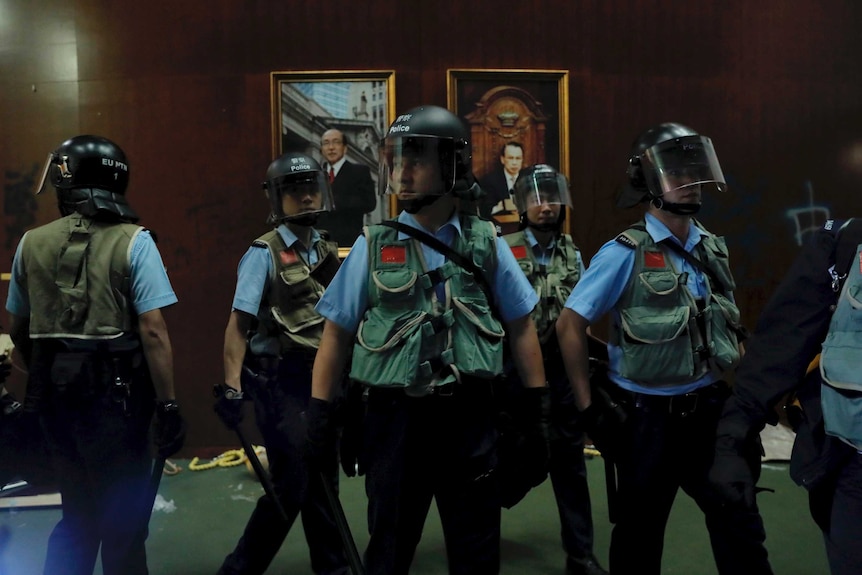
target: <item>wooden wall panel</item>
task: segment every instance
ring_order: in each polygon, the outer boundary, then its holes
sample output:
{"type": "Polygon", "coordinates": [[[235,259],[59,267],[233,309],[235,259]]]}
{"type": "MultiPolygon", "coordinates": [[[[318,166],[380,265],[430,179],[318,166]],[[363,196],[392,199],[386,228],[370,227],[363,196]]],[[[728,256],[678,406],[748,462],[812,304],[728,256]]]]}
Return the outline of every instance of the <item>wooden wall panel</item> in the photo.
{"type": "Polygon", "coordinates": [[[740,288],[736,294],[749,326],[797,249],[793,213],[813,203],[840,217],[861,212],[862,79],[857,70],[861,43],[862,5],[854,2],[705,0],[695,3],[670,3],[659,0],[543,0],[505,5],[495,2],[295,2],[208,0],[133,2],[126,0],[5,0],[0,7],[0,175],[3,179],[3,240],[0,245],[0,271],[8,271],[15,243],[25,228],[56,217],[51,196],[32,202],[25,181],[51,148],[75,133],[98,133],[116,140],[128,153],[131,166],[130,201],[160,237],[160,248],[181,302],[167,313],[175,345],[178,393],[191,423],[187,452],[234,442],[210,412],[209,387],[222,378],[221,349],[238,259],[251,241],[265,229],[266,204],[258,186],[271,155],[270,71],[395,69],[398,111],[424,103],[445,105],[447,68],[569,69],[569,129],[570,177],[575,198],[574,235],[589,256],[639,214],[637,210],[619,211],[613,207],[631,143],[640,130],[661,121],[681,121],[712,137],[732,188],[725,196],[707,198],[702,217],[710,228],[727,235],[740,288]]]}

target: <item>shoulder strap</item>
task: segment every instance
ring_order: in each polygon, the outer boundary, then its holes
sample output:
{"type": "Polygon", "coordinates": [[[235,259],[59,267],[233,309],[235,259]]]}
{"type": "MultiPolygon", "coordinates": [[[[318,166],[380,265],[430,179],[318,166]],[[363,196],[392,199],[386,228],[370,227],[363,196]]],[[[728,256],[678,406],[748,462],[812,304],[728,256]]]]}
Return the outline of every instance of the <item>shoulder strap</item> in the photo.
{"type": "Polygon", "coordinates": [[[493,312],[496,313],[496,307],[494,304],[493,294],[482,270],[475,265],[473,261],[431,235],[396,220],[386,220],[378,224],[397,230],[421,242],[447,257],[451,261],[466,270],[472,274],[483,291],[484,291],[493,312]]]}
{"type": "Polygon", "coordinates": [[[850,218],[839,229],[836,237],[835,260],[834,264],[836,273],[833,277],[837,284],[833,284],[833,289],[838,288],[836,291],[840,291],[840,288],[849,273],[850,268],[856,255],[859,244],[862,244],[862,220],[855,218],[850,218]]]}
{"type": "Polygon", "coordinates": [[[715,287],[723,294],[727,294],[726,288],[712,269],[708,267],[705,263],[695,257],[676,242],[669,237],[659,242],[659,244],[666,246],[678,254],[687,262],[700,271],[706,274],[715,287]]]}

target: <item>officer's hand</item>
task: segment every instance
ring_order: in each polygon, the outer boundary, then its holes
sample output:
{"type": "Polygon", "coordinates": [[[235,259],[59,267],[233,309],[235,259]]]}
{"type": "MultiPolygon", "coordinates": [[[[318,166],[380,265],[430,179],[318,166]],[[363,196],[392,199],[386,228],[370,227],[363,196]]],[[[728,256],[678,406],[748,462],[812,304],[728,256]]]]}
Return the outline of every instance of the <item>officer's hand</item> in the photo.
{"type": "Polygon", "coordinates": [[[337,466],[336,445],[336,432],[332,420],[332,413],[333,407],[331,402],[311,397],[305,414],[307,427],[305,457],[310,467],[315,471],[329,473],[335,473],[337,466]]]}
{"type": "Polygon", "coordinates": [[[527,477],[530,483],[534,487],[542,483],[548,474],[550,455],[549,427],[550,409],[550,392],[548,387],[540,388],[525,388],[521,397],[524,403],[524,437],[527,447],[526,452],[531,456],[528,463],[527,477]]]}
{"type": "Polygon", "coordinates": [[[762,452],[762,445],[758,433],[751,433],[748,438],[741,439],[724,436],[717,438],[715,458],[709,472],[708,479],[715,493],[725,505],[754,509],[755,505],[756,484],[760,474],[760,459],[762,452]]]}
{"type": "Polygon", "coordinates": [[[213,392],[217,399],[213,409],[225,426],[229,429],[237,429],[243,418],[243,413],[242,411],[244,394],[229,385],[218,384],[214,387],[213,392]]]}
{"type": "Polygon", "coordinates": [[[186,431],[186,426],[185,422],[180,414],[178,404],[174,401],[158,401],[155,414],[154,443],[159,458],[167,458],[179,451],[184,443],[186,431]]]}
{"type": "Polygon", "coordinates": [[[586,409],[580,412],[578,417],[579,425],[592,441],[598,451],[607,459],[615,459],[619,454],[622,440],[621,435],[623,431],[623,422],[601,402],[593,401],[586,409]]]}
{"type": "Polygon", "coordinates": [[[0,396],[0,418],[17,418],[23,411],[23,407],[21,403],[17,401],[11,393],[7,393],[0,396]]]}

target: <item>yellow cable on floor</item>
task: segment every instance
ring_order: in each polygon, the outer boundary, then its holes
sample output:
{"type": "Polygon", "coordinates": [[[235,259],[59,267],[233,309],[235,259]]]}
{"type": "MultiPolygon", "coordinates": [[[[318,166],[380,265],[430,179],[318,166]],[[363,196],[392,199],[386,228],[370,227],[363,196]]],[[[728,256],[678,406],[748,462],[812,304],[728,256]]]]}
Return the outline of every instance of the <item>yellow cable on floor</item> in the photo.
{"type": "MultiPolygon", "coordinates": [[[[218,467],[231,467],[243,464],[247,460],[247,456],[242,449],[232,449],[218,455],[206,463],[200,463],[199,457],[194,457],[190,462],[188,467],[190,471],[199,471],[211,469],[218,467]]],[[[252,446],[258,455],[264,448],[261,446],[252,446]]]]}

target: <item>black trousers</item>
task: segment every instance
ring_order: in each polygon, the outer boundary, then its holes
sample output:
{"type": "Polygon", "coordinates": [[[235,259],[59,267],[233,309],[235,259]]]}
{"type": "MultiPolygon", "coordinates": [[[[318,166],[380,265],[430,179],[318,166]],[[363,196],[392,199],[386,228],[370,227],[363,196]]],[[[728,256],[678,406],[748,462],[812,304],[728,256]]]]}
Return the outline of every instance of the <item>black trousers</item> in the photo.
{"type": "MultiPolygon", "coordinates": [[[[317,473],[311,474],[303,456],[306,437],[305,411],[310,397],[311,373],[306,362],[282,362],[277,379],[274,384],[265,388],[252,388],[248,390],[254,400],[256,418],[266,446],[270,473],[276,494],[289,519],[286,523],[280,515],[274,502],[266,495],[260,496],[236,548],[226,557],[219,574],[263,574],[274,558],[298,515],[302,513],[302,523],[309,548],[312,572],[324,575],[341,575],[349,572],[340,537],[326,499],[322,482],[317,473]]],[[[332,457],[332,482],[337,485],[337,455],[333,448],[332,457]]]]}
{"type": "Polygon", "coordinates": [[[722,506],[709,487],[707,476],[713,459],[715,430],[727,392],[725,387],[712,386],[699,393],[695,404],[690,398],[669,400],[658,396],[634,396],[626,430],[628,441],[617,463],[619,490],[618,520],[613,530],[610,551],[610,571],[615,575],[659,575],[667,520],[679,487],[693,498],[704,514],[718,573],[723,575],[772,574],[764,544],[765,532],[758,510],[737,510],[722,506]],[[695,405],[695,412],[685,412],[695,405]]]}
{"type": "Polygon", "coordinates": [[[126,402],[126,409],[103,392],[76,390],[54,395],[46,402],[41,419],[62,497],[62,517],[50,535],[44,575],[92,575],[100,548],[104,575],[144,575],[148,573],[145,547],[150,513],[148,483],[152,462],[148,452],[148,432],[154,407],[151,389],[132,386],[131,395],[126,402]]]}
{"type": "Polygon", "coordinates": [[[402,391],[373,389],[369,391],[364,433],[364,458],[370,539],[365,555],[366,572],[370,575],[399,575],[408,573],[433,497],[437,505],[446,544],[449,573],[460,575],[486,575],[499,573],[500,563],[500,509],[499,496],[487,474],[494,464],[494,448],[496,440],[495,414],[490,385],[487,381],[458,384],[450,396],[434,395],[418,398],[406,396],[402,391]]]}
{"type": "Polygon", "coordinates": [[[823,533],[827,555],[832,575],[857,575],[862,572],[862,499],[862,455],[852,450],[848,455],[835,477],[818,486],[810,492],[810,502],[812,515],[817,521],[823,533]]]}

